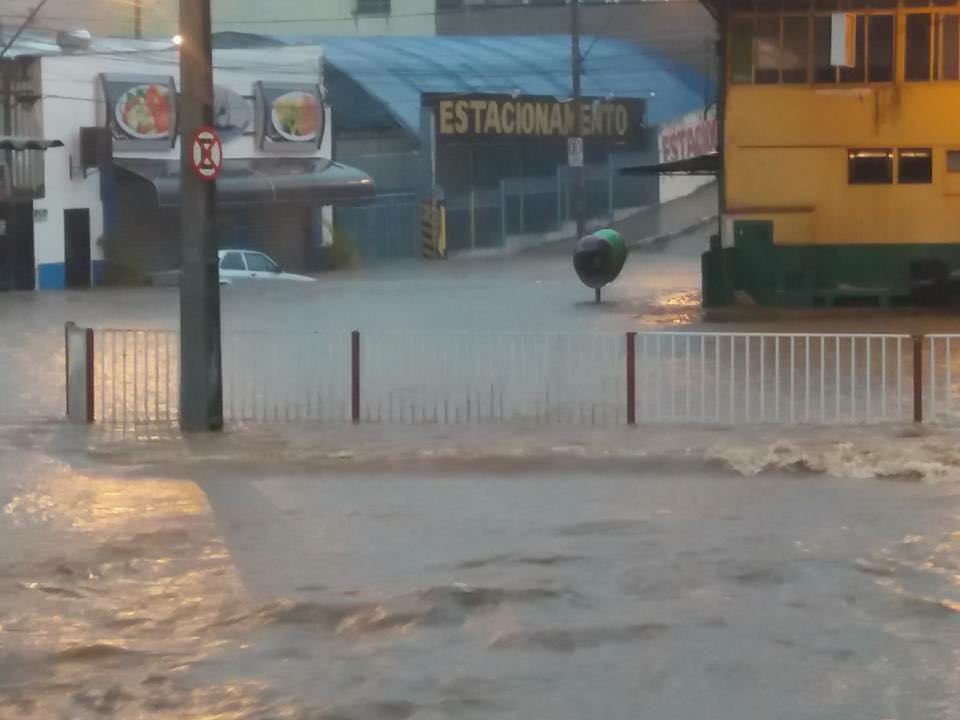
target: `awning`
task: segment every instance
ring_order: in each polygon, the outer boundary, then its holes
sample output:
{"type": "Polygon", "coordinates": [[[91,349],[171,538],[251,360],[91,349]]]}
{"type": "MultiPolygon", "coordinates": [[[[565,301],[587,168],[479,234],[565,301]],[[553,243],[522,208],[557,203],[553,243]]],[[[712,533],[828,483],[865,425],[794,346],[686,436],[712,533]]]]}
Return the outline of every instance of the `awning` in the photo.
{"type": "MultiPolygon", "coordinates": [[[[370,176],[358,169],[320,158],[272,157],[271,158],[227,159],[216,184],[218,201],[225,203],[299,203],[317,206],[321,205],[342,204],[370,199],[376,194],[374,184],[370,176]]],[[[115,158],[114,163],[119,172],[129,174],[148,182],[154,187],[160,206],[178,206],[180,194],[180,160],[132,158],[115,158]]]]}
{"type": "Polygon", "coordinates": [[[709,154],[681,160],[648,165],[621,168],[620,173],[630,175],[717,175],[719,171],[719,154],[714,152],[709,154]]]}
{"type": "Polygon", "coordinates": [[[0,150],[11,150],[15,151],[36,150],[44,151],[50,148],[56,148],[63,147],[63,143],[59,140],[55,139],[51,140],[36,138],[0,135],[0,150]]]}

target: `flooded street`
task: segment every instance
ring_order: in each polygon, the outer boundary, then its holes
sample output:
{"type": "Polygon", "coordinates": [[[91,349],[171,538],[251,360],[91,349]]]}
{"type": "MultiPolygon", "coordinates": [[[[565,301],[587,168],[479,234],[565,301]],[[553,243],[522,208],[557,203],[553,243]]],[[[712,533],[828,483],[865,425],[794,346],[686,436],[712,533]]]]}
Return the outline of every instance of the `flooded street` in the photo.
{"type": "MultiPolygon", "coordinates": [[[[0,539],[0,718],[393,720],[447,718],[581,718],[927,720],[960,718],[960,456],[953,430],[882,428],[591,428],[504,426],[442,427],[301,425],[231,429],[221,437],[181,439],[170,429],[129,436],[61,424],[64,320],[108,326],[176,327],[176,292],[149,288],[118,291],[0,296],[2,317],[0,441],[0,539]]],[[[225,329],[625,330],[696,323],[697,236],[664,255],[635,255],[604,307],[594,308],[561,254],[423,268],[415,274],[389,268],[326,278],[314,286],[223,293],[225,329]]]]}
{"type": "Polygon", "coordinates": [[[50,425],[4,431],[0,527],[5,546],[0,607],[0,718],[367,718],[594,717],[733,718],[957,718],[960,692],[960,495],[951,437],[888,438],[900,447],[886,461],[923,446],[929,477],[885,466],[894,476],[878,480],[883,440],[862,453],[811,437],[806,468],[783,443],[723,434],[692,436],[690,445],[662,436],[478,435],[457,441],[437,435],[361,436],[353,451],[342,451],[343,430],[320,437],[243,433],[197,442],[112,443],[50,425]],[[815,471],[814,450],[833,447],[835,475],[815,471]],[[773,468],[764,455],[783,455],[784,469],[773,468]],[[633,436],[632,452],[616,449],[633,436]]]}

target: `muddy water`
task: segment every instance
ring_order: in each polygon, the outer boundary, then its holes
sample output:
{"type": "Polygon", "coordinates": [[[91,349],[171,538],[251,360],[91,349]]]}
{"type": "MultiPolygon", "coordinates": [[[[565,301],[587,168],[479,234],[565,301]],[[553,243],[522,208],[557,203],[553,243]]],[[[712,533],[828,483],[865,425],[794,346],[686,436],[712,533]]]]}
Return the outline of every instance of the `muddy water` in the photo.
{"type": "Polygon", "coordinates": [[[521,463],[508,446],[495,462],[470,449],[456,462],[403,462],[405,449],[390,444],[296,463],[289,443],[242,436],[204,447],[170,442],[99,445],[95,438],[70,438],[60,428],[36,426],[2,433],[5,463],[0,470],[0,529],[4,550],[0,571],[0,718],[79,718],[585,718],[940,718],[960,718],[960,486],[950,471],[925,478],[908,472],[878,480],[861,466],[841,480],[815,471],[814,447],[771,450],[783,460],[780,471],[742,438],[724,462],[684,453],[613,458],[604,452],[577,461],[557,444],[554,455],[521,463]]]}

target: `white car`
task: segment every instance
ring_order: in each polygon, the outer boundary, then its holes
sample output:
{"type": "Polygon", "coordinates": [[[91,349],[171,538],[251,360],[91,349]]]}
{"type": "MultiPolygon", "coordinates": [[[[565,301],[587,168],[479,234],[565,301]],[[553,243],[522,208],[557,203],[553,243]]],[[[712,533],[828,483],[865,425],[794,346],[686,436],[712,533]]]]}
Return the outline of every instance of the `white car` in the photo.
{"type": "Polygon", "coordinates": [[[218,252],[219,262],[219,273],[220,283],[228,285],[258,280],[273,280],[303,282],[314,282],[315,279],[307,276],[284,272],[277,263],[268,256],[261,252],[236,249],[223,249],[218,252]]]}

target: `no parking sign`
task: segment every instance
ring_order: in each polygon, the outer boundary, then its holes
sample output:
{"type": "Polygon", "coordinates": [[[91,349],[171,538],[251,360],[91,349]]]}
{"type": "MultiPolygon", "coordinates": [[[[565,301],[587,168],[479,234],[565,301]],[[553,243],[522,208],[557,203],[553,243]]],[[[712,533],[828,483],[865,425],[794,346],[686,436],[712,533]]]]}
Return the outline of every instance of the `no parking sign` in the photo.
{"type": "Polygon", "coordinates": [[[192,166],[199,177],[205,181],[214,181],[220,173],[223,163],[223,152],[221,140],[215,129],[206,126],[197,131],[192,142],[191,156],[192,166]]]}

